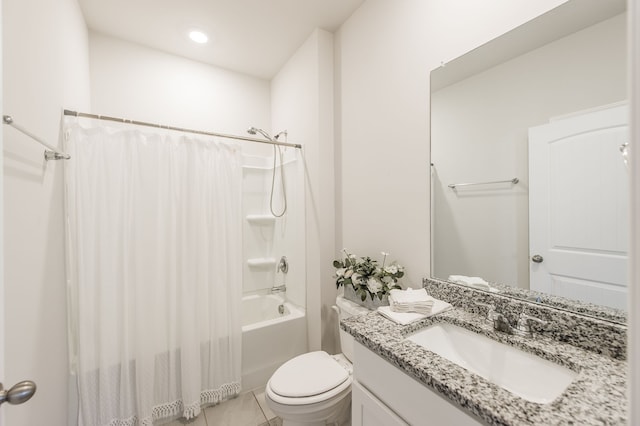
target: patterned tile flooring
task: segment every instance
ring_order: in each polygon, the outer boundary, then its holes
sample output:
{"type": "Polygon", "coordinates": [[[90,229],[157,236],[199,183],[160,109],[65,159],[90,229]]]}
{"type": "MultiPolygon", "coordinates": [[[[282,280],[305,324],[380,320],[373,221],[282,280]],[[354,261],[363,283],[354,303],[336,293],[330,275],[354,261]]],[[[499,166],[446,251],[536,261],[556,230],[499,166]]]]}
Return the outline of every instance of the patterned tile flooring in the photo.
{"type": "Polygon", "coordinates": [[[282,420],[274,414],[269,408],[266,403],[264,395],[264,388],[241,393],[239,396],[215,406],[205,408],[197,418],[188,421],[184,419],[179,419],[165,424],[162,426],[182,426],[186,425],[193,426],[282,426],[282,420]]]}

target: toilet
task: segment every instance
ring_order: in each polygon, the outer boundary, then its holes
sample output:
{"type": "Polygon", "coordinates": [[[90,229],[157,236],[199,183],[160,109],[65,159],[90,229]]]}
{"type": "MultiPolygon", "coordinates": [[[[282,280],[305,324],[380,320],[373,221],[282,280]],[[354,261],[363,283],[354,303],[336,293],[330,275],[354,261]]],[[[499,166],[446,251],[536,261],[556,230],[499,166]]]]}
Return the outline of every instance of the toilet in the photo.
{"type": "MultiPolygon", "coordinates": [[[[350,424],[351,393],[353,346],[353,337],[339,329],[342,354],[330,355],[323,351],[309,352],[293,358],[278,368],[268,381],[265,390],[266,401],[271,410],[283,420],[283,426],[313,426],[336,425],[341,426],[350,424]]],[[[370,312],[369,310],[338,295],[333,309],[337,311],[341,319],[370,312]]]]}

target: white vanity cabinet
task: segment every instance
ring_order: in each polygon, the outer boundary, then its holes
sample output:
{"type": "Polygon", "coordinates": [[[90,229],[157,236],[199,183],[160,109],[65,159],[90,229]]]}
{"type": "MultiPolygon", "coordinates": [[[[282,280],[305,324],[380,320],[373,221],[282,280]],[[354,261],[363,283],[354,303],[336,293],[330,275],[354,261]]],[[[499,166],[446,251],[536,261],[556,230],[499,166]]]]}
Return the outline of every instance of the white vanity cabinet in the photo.
{"type": "Polygon", "coordinates": [[[395,413],[381,401],[368,391],[356,380],[352,382],[352,426],[407,426],[408,424],[404,421],[395,413]]]}
{"type": "Polygon", "coordinates": [[[445,425],[467,426],[476,425],[486,425],[482,420],[464,411],[448,400],[411,377],[358,342],[354,344],[354,381],[352,387],[352,426],[445,425]]]}

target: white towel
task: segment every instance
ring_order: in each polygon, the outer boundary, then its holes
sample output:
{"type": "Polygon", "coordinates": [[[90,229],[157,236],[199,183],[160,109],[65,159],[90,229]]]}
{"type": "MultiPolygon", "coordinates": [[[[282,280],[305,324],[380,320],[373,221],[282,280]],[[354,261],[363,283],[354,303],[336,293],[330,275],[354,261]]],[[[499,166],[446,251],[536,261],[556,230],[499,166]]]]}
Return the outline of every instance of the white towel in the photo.
{"type": "Polygon", "coordinates": [[[392,298],[398,303],[409,303],[429,301],[431,302],[436,299],[434,299],[430,296],[429,296],[424,288],[414,289],[409,288],[405,290],[395,289],[390,290],[390,298],[392,298]]]}
{"type": "Polygon", "coordinates": [[[456,283],[473,287],[486,290],[490,290],[491,288],[487,281],[486,281],[480,277],[474,277],[459,275],[450,275],[448,280],[456,283]]]}
{"type": "Polygon", "coordinates": [[[434,299],[435,301],[430,314],[409,313],[395,312],[391,310],[390,306],[384,306],[378,307],[377,311],[382,315],[391,320],[401,325],[406,325],[414,322],[446,311],[452,308],[452,305],[446,302],[440,300],[434,299]]]}
{"type": "Polygon", "coordinates": [[[390,291],[389,298],[390,307],[393,312],[399,312],[406,313],[413,312],[426,315],[430,314],[435,301],[433,297],[429,296],[424,288],[414,290],[410,288],[405,290],[394,289],[390,291]]]}

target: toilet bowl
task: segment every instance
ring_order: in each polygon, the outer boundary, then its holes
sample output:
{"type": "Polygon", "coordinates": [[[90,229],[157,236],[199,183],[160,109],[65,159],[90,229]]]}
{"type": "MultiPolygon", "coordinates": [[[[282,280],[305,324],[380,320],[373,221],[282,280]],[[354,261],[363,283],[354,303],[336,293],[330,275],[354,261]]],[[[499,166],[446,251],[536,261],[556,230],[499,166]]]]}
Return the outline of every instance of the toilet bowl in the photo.
{"type": "MultiPolygon", "coordinates": [[[[342,354],[330,355],[323,351],[308,352],[291,359],[278,368],[268,381],[265,390],[265,399],[271,410],[283,420],[283,426],[300,426],[345,425],[350,423],[352,368],[353,338],[347,333],[339,329],[342,354]]],[[[370,312],[369,310],[338,296],[334,308],[338,312],[341,319],[370,312]]]]}

